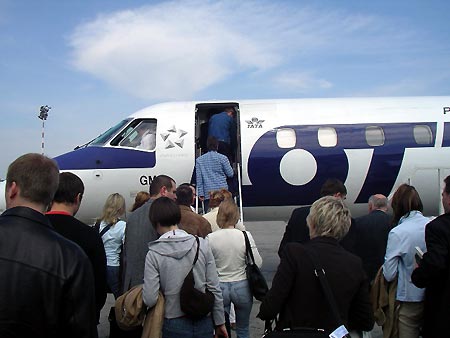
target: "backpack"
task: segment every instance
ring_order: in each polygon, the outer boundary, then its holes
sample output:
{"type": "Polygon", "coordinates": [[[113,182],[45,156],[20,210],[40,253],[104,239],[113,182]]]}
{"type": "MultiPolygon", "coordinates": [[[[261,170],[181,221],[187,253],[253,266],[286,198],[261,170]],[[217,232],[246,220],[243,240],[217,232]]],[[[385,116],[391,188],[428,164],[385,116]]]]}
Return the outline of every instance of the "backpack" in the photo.
{"type": "Polygon", "coordinates": [[[197,243],[197,248],[196,253],[193,264],[191,269],[185,278],[180,291],[180,304],[181,310],[185,313],[187,317],[191,319],[196,320],[203,318],[211,312],[213,308],[215,299],[214,294],[206,288],[205,293],[202,292],[195,288],[195,283],[193,273],[193,268],[197,261],[199,253],[199,238],[195,236],[197,243]]]}

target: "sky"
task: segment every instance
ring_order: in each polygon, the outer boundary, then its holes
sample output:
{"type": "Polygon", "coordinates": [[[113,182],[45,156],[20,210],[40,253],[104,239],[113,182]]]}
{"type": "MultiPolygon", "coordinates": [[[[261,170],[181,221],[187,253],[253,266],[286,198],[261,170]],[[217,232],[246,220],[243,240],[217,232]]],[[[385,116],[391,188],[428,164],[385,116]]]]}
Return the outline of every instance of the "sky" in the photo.
{"type": "Polygon", "coordinates": [[[24,153],[41,151],[42,120],[38,119],[40,105],[51,106],[45,126],[45,154],[54,157],[87,142],[138,109],[160,102],[186,100],[299,98],[322,97],[409,96],[450,95],[450,25],[448,21],[450,0],[389,0],[367,1],[353,0],[233,1],[185,0],[181,1],[99,0],[62,1],[58,0],[0,0],[0,178],[5,178],[9,163],[24,153]]]}

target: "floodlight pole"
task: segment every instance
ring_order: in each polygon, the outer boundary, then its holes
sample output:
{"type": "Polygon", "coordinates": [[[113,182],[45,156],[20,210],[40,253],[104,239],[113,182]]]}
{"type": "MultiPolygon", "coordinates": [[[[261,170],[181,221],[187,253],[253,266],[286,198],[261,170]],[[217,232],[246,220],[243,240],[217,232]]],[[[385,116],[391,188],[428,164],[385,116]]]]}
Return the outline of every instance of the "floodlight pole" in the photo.
{"type": "Polygon", "coordinates": [[[41,141],[41,150],[43,156],[44,154],[44,148],[45,130],[45,122],[48,117],[48,113],[51,108],[47,105],[40,107],[40,113],[38,116],[38,118],[42,120],[42,124],[41,141]]]}

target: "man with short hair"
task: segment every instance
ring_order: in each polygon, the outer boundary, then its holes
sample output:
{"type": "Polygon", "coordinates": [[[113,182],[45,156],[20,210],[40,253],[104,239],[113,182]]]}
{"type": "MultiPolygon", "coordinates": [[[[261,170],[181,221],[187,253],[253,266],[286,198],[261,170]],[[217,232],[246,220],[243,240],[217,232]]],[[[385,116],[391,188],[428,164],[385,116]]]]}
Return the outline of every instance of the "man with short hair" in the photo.
{"type": "Polygon", "coordinates": [[[354,230],[356,238],[355,245],[355,254],[360,257],[363,263],[363,267],[365,271],[370,283],[374,280],[377,272],[384,262],[384,258],[386,250],[388,235],[391,228],[391,217],[387,214],[388,206],[388,200],[383,194],[376,194],[369,197],[368,206],[369,214],[355,219],[354,230]]]}
{"type": "MultiPolygon", "coordinates": [[[[303,243],[309,241],[310,237],[309,233],[309,229],[306,222],[306,219],[310,211],[310,206],[305,206],[294,209],[289,220],[284,234],[279,247],[278,253],[280,257],[283,250],[286,244],[292,242],[298,242],[303,243]]],[[[329,196],[333,196],[346,200],[347,190],[344,184],[339,179],[331,178],[325,181],[320,190],[320,197],[329,196]]]]}
{"type": "Polygon", "coordinates": [[[97,337],[95,306],[94,283],[91,265],[88,258],[79,246],[58,234],[53,228],[44,214],[53,198],[58,186],[59,171],[55,161],[39,154],[27,154],[20,157],[10,164],[7,174],[5,193],[6,209],[0,217],[0,337],[44,337],[48,338],[71,337],[97,337]]]}
{"type": "Polygon", "coordinates": [[[450,243],[450,176],[447,176],[444,180],[445,185],[442,192],[442,202],[445,213],[436,218],[426,225],[425,232],[425,238],[427,250],[418,266],[412,273],[411,278],[414,285],[420,288],[426,288],[425,292],[423,338],[439,338],[447,335],[450,330],[450,243]]]}
{"type": "Polygon", "coordinates": [[[88,257],[91,263],[94,275],[97,317],[97,320],[99,320],[101,310],[105,303],[107,295],[106,274],[106,256],[102,240],[97,231],[74,217],[78,211],[80,207],[84,190],[84,185],[81,179],[76,175],[70,172],[65,172],[59,174],[59,185],[53,200],[51,210],[46,214],[56,231],[63,236],[79,245],[84,251],[88,257]]]}
{"type": "Polygon", "coordinates": [[[143,283],[145,260],[146,255],[148,251],[148,243],[155,240],[159,237],[151,223],[149,217],[149,211],[152,202],[158,198],[164,196],[174,200],[176,199],[176,183],[171,177],[164,175],[159,175],[152,180],[149,191],[150,195],[150,200],[130,214],[127,219],[127,226],[125,231],[124,254],[123,281],[123,292],[127,291],[135,286],[143,283]]]}
{"type": "Polygon", "coordinates": [[[180,208],[181,214],[181,219],[179,224],[179,228],[191,234],[204,238],[210,233],[212,232],[210,223],[203,217],[197,214],[191,210],[191,206],[193,198],[193,194],[192,189],[188,186],[184,185],[178,187],[176,192],[177,200],[176,200],[180,208]]]}
{"type": "Polygon", "coordinates": [[[227,157],[224,155],[217,152],[218,148],[218,140],[214,137],[209,136],[207,142],[208,152],[196,159],[196,179],[198,195],[200,200],[204,201],[204,213],[208,210],[210,196],[210,192],[224,188],[228,190],[227,177],[232,178],[234,174],[233,170],[227,157]]]}

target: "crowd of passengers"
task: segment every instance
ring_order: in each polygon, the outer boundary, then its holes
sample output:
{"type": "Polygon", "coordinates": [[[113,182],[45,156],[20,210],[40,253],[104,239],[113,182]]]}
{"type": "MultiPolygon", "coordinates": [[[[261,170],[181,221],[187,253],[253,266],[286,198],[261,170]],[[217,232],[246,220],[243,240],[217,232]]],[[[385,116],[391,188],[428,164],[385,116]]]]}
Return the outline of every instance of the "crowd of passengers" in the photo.
{"type": "MultiPolygon", "coordinates": [[[[159,293],[164,297],[164,308],[161,337],[230,337],[233,328],[238,338],[250,337],[249,326],[253,297],[246,272],[247,263],[246,236],[257,267],[261,267],[263,261],[254,239],[240,219],[238,207],[226,186],[208,193],[208,211],[202,216],[193,207],[197,199],[197,188],[187,182],[177,186],[174,178],[161,174],[152,180],[149,191],[137,193],[135,203],[127,214],[124,197],[117,192],[108,196],[100,216],[94,224],[88,226],[75,218],[83,199],[84,185],[78,176],[69,172],[60,173],[56,163],[41,154],[26,154],[15,160],[8,168],[5,196],[7,209],[0,217],[0,337],[98,337],[97,326],[108,291],[116,298],[136,286],[142,285],[142,296],[145,306],[150,309],[157,303],[159,293]],[[192,268],[196,290],[213,294],[213,304],[208,314],[196,319],[186,316],[180,303],[180,291],[186,276],[192,268]]],[[[306,327],[323,329],[329,335],[342,324],[352,337],[369,337],[375,321],[383,327],[384,337],[446,337],[450,331],[450,176],[444,180],[442,199],[445,214],[433,219],[423,216],[423,204],[414,186],[403,184],[398,187],[389,202],[385,196],[376,193],[369,198],[369,215],[354,219],[344,202],[347,194],[344,184],[335,178],[324,182],[318,198],[312,205],[294,209],[279,246],[280,263],[267,293],[259,306],[258,318],[273,323],[275,330],[306,327]],[[317,263],[321,266],[337,307],[337,315],[333,311],[317,275],[317,263]]],[[[141,337],[143,330],[138,330],[135,337],[141,337]]]]}

